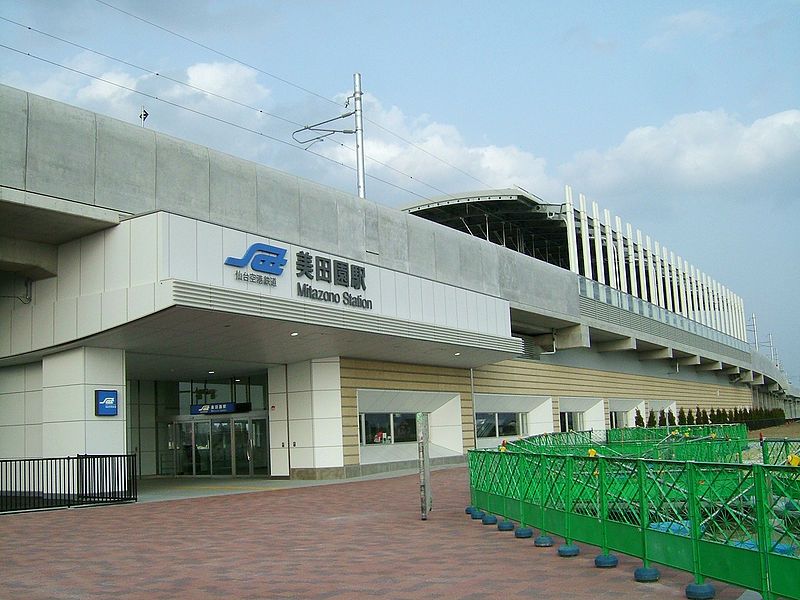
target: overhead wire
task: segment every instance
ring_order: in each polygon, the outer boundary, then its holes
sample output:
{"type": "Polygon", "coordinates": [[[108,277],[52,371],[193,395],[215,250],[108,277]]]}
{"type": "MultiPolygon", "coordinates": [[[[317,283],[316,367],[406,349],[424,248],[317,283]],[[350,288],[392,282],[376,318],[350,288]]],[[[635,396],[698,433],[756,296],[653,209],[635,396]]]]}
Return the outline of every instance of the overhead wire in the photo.
{"type": "MultiPolygon", "coordinates": [[[[257,130],[179,103],[115,82],[28,52],[0,43],[0,47],[34,59],[66,70],[125,90],[130,92],[192,113],[238,129],[252,133],[298,150],[312,154],[327,161],[353,171],[357,168],[309,149],[286,141],[257,130]]],[[[422,195],[394,183],[373,175],[369,175],[370,178],[423,199],[422,195]]]]}
{"type": "MultiPolygon", "coordinates": [[[[170,29],[155,23],[131,12],[120,8],[104,0],[95,0],[100,4],[140,21],[176,37],[230,60],[247,67],[301,91],[335,105],[340,106],[335,101],[320,94],[268,71],[255,66],[170,29]]],[[[410,140],[376,122],[368,117],[363,117],[366,121],[407,144],[486,187],[491,188],[492,186],[457,166],[436,155],[410,140]]]]}
{"type": "MultiPolygon", "coordinates": [[[[302,124],[282,116],[231,98],[191,84],[131,62],[93,49],[81,44],[21,23],[0,15],[0,20],[10,23],[43,36],[80,49],[149,74],[213,97],[274,118],[297,127],[303,127],[302,124]]],[[[448,194],[444,190],[419,179],[367,154],[366,158],[372,162],[380,165],[402,176],[442,194],[448,194]]],[[[353,147],[338,141],[339,145],[350,150],[355,151],[353,147]]],[[[371,174],[366,175],[377,181],[387,182],[371,174]]],[[[411,191],[401,187],[399,189],[411,191]]],[[[307,149],[308,147],[298,146],[307,149]]]]}

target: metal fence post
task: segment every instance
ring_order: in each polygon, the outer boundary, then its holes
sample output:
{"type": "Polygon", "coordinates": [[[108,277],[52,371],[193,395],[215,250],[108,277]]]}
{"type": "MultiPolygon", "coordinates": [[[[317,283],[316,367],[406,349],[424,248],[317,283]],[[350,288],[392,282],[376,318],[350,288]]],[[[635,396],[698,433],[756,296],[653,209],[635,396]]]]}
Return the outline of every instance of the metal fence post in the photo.
{"type": "Polygon", "coordinates": [[[755,491],[756,529],[756,540],[760,557],[761,593],[763,600],[772,600],[773,596],[770,590],[770,583],[768,555],[771,549],[772,530],[771,532],[767,501],[771,497],[767,483],[767,471],[763,465],[752,465],[755,491]]]}
{"type": "Polygon", "coordinates": [[[695,584],[704,584],[704,579],[701,573],[699,550],[699,539],[701,534],[700,527],[700,512],[699,501],[697,497],[696,470],[696,464],[692,461],[688,461],[687,466],[688,493],[689,507],[690,531],[692,546],[692,562],[695,580],[695,584]]]}

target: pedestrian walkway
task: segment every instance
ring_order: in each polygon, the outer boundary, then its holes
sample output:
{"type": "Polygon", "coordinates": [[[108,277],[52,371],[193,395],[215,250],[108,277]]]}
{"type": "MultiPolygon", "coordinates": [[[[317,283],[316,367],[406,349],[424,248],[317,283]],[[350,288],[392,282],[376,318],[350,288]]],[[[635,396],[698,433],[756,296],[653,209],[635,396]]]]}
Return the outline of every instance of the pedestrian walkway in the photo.
{"type": "MultiPolygon", "coordinates": [[[[462,467],[433,471],[433,509],[427,522],[419,519],[419,479],[413,475],[321,485],[307,483],[235,481],[234,495],[206,495],[224,490],[206,489],[200,497],[169,500],[166,492],[144,490],[143,497],[152,502],[0,516],[0,599],[230,599],[313,598],[338,599],[371,598],[398,599],[443,598],[448,599],[523,598],[584,600],[610,598],[681,599],[691,575],[663,568],[661,582],[638,585],[631,575],[640,562],[623,556],[616,570],[598,570],[592,564],[598,550],[583,545],[580,557],[558,558],[555,549],[534,548],[531,540],[523,540],[471,519],[463,511],[469,500],[467,469],[462,467]]],[[[743,590],[718,583],[717,599],[738,599],[743,590]]],[[[205,487],[225,487],[231,485],[205,479],[205,487]]]]}

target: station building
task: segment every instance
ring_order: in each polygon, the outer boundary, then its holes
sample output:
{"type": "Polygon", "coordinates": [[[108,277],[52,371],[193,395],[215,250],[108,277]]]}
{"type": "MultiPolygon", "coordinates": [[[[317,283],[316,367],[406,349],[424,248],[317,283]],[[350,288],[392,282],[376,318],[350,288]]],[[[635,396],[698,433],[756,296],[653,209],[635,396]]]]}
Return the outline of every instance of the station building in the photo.
{"type": "Polygon", "coordinates": [[[748,346],[743,299],[666,249],[566,191],[564,204],[549,204],[522,189],[494,190],[443,198],[397,210],[203,147],[5,86],[0,86],[0,458],[137,453],[140,475],[343,478],[409,466],[417,461],[415,413],[428,413],[433,462],[460,462],[469,448],[497,445],[504,439],[545,432],[631,426],[636,411],[777,406],[796,417],[799,393],[776,366],[748,346]]]}

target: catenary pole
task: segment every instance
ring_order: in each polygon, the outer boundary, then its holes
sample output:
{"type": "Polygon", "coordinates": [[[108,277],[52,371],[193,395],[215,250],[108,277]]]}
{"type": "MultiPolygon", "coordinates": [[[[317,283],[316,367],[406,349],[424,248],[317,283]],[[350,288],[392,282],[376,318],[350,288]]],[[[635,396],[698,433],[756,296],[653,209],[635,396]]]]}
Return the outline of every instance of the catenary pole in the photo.
{"type": "Polygon", "coordinates": [[[354,73],[354,94],[355,116],[356,144],[357,173],[358,185],[358,197],[364,199],[365,197],[365,174],[364,157],[363,134],[362,108],[361,73],[354,73]]]}

